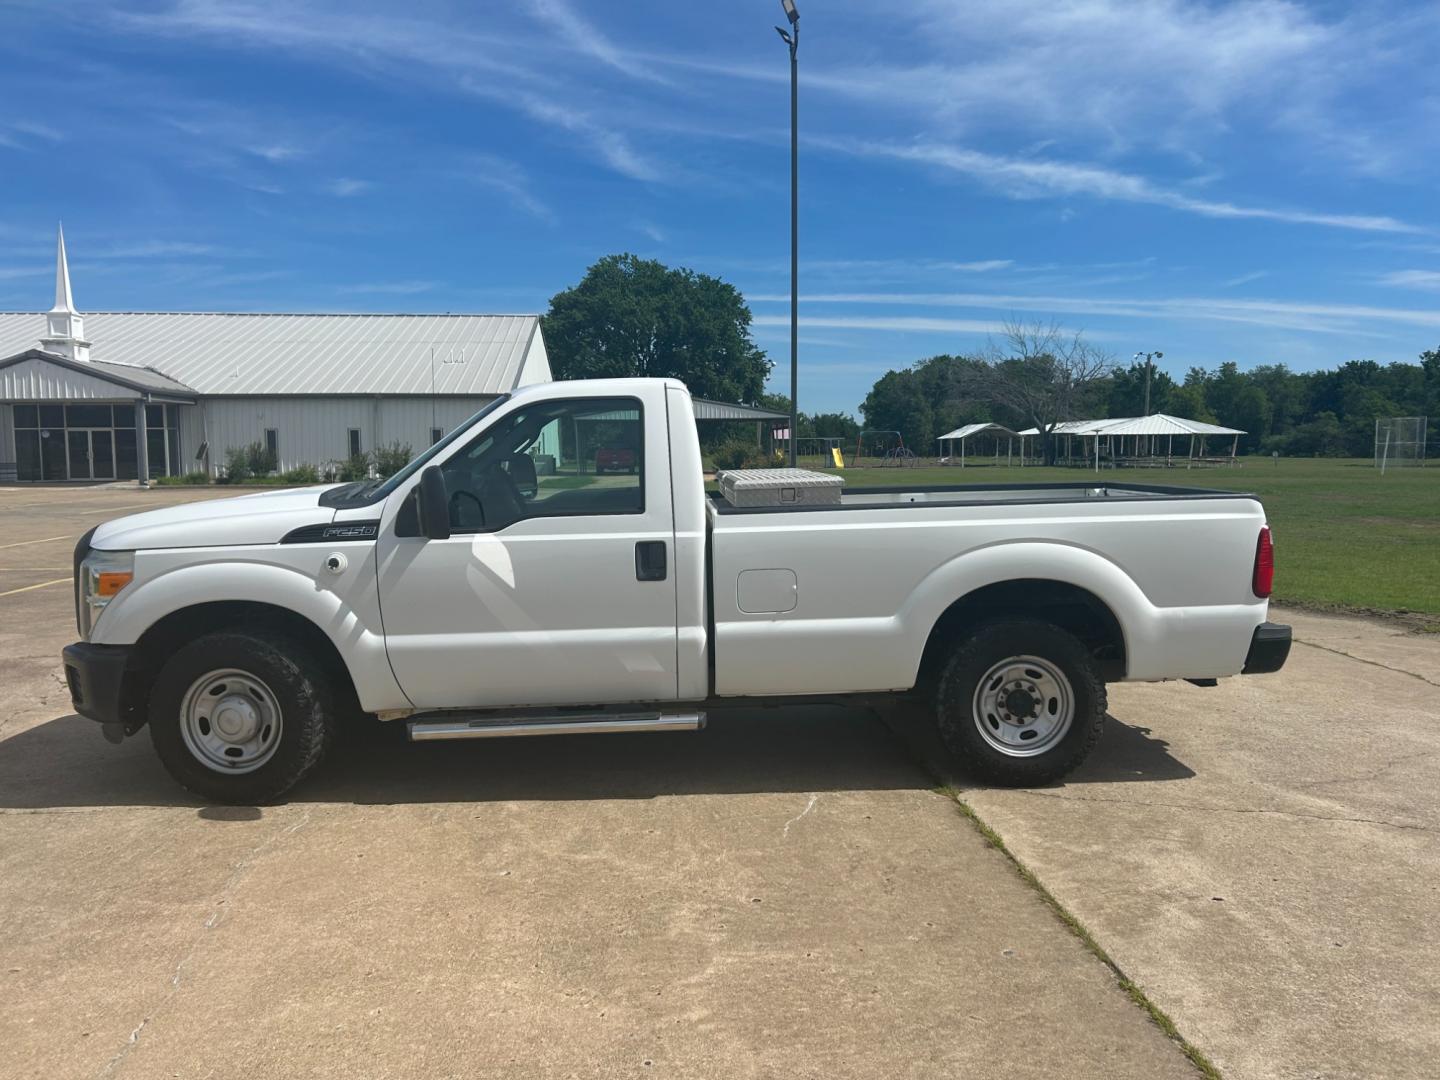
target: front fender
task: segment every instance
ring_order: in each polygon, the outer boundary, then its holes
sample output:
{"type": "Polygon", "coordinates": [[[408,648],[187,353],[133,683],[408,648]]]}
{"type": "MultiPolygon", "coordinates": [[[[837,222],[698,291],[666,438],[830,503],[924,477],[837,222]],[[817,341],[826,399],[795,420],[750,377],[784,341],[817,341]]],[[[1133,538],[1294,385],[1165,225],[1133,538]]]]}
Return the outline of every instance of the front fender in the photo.
{"type": "Polygon", "coordinates": [[[97,619],[91,639],[94,644],[132,645],[158,621],[182,609],[213,602],[239,601],[272,605],[306,618],[332,641],[349,672],[362,708],[371,711],[411,707],[390,668],[385,649],[376,586],[373,543],[368,544],[300,545],[242,550],[218,558],[214,549],[136,552],[136,581],[118,594],[97,619]],[[323,569],[324,559],[336,552],[346,555],[347,568],[335,575],[323,569]]]}

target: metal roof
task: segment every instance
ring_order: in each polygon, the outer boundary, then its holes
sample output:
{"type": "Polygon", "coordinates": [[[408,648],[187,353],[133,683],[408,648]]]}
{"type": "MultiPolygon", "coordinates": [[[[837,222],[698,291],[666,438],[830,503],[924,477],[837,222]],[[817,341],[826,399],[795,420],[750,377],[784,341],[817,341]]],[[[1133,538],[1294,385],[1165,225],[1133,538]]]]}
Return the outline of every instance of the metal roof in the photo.
{"type": "Polygon", "coordinates": [[[94,391],[87,392],[84,383],[85,378],[103,380],[100,384],[90,384],[103,392],[105,382],[140,394],[153,393],[189,401],[196,397],[193,389],[150,369],[104,362],[75,360],[36,348],[29,348],[16,355],[0,359],[0,396],[7,398],[84,398],[94,396],[94,391]],[[78,381],[72,377],[68,386],[52,385],[42,389],[35,382],[34,375],[44,373],[52,383],[58,378],[63,384],[65,376],[55,373],[56,367],[81,377],[78,381]]]}
{"type": "MultiPolygon", "coordinates": [[[[1145,417],[1113,418],[1090,420],[1069,421],[1056,425],[1051,434],[1091,435],[1096,434],[1124,435],[1201,434],[1224,434],[1235,435],[1248,433],[1241,430],[1163,414],[1153,414],[1145,417]]],[[[1034,427],[1015,433],[1021,436],[1035,436],[1040,433],[1034,427]]]]}
{"type": "Polygon", "coordinates": [[[696,398],[692,398],[696,421],[723,421],[727,420],[740,421],[789,420],[788,414],[757,407],[696,398]]]}
{"type": "Polygon", "coordinates": [[[1161,415],[1151,415],[1142,417],[1122,418],[1106,427],[1103,433],[1107,435],[1118,436],[1143,435],[1148,436],[1172,436],[1178,434],[1187,437],[1195,433],[1178,421],[1170,417],[1161,415]]]}
{"type": "MultiPolygon", "coordinates": [[[[495,395],[517,387],[539,323],[535,315],[315,314],[102,312],[85,314],[95,366],[148,370],[204,395],[406,394],[495,395]]],[[[45,331],[44,313],[0,313],[0,358],[32,349],[45,331]]],[[[531,373],[527,381],[548,381],[549,371],[531,373]]]]}
{"type": "Polygon", "coordinates": [[[962,440],[974,435],[988,433],[1006,436],[1017,437],[1021,434],[999,424],[993,423],[971,423],[963,426],[938,437],[939,441],[962,440]]]}

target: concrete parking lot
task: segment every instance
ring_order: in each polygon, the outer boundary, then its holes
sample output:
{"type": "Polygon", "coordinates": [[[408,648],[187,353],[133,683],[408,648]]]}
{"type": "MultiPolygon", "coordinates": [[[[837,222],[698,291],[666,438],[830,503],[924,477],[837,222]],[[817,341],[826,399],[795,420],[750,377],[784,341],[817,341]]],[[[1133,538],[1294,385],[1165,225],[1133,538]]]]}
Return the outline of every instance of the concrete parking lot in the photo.
{"type": "MultiPolygon", "coordinates": [[[[358,734],[283,807],[211,808],[188,799],[158,766],[144,734],[116,748],[69,708],[57,654],[74,635],[68,559],[75,537],[105,517],[215,492],[0,488],[0,1073],[0,1077],[295,1076],[1196,1076],[1195,1068],[936,785],[941,764],[922,728],[853,711],[811,709],[727,714],[702,733],[408,746],[387,732],[358,734]]],[[[1440,914],[1435,712],[1440,647],[1366,622],[1295,617],[1303,641],[1283,674],[1202,690],[1184,685],[1113,687],[1111,727],[1086,769],[1065,786],[1027,793],[962,789],[964,798],[1184,1034],[1231,1077],[1426,1076],[1439,1056],[1440,960],[1431,930],[1440,914]]]]}

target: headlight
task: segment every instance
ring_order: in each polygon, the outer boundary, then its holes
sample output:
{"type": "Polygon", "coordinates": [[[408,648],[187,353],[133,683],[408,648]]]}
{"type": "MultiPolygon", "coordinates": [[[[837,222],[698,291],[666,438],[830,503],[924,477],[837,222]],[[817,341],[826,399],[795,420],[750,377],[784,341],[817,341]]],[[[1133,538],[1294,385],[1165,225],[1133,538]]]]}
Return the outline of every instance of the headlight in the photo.
{"type": "Polygon", "coordinates": [[[134,552],[92,551],[83,561],[80,568],[80,599],[79,612],[81,636],[85,640],[89,640],[93,626],[101,611],[133,578],[134,552]]]}

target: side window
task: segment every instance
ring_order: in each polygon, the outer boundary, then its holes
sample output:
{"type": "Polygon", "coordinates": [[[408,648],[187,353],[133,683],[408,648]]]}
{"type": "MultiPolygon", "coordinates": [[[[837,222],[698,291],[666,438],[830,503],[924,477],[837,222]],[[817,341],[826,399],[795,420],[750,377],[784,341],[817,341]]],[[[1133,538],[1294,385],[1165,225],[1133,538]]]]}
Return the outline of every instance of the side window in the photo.
{"type": "Polygon", "coordinates": [[[348,437],[348,453],[351,458],[360,456],[362,452],[361,435],[361,430],[358,428],[349,428],[347,433],[348,437]]]}
{"type": "Polygon", "coordinates": [[[516,411],[500,419],[442,466],[447,488],[452,529],[459,531],[496,531],[518,521],[536,517],[633,514],[644,512],[644,429],[641,403],[632,397],[546,401],[516,411]]]}

